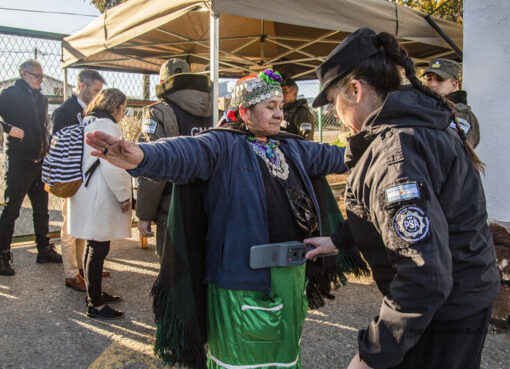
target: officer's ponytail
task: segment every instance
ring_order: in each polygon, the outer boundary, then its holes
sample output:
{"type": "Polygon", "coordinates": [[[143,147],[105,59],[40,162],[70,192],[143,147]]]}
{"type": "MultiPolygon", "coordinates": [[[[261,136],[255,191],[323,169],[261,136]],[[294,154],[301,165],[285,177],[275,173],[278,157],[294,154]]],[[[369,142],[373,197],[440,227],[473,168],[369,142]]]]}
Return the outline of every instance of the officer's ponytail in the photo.
{"type": "Polygon", "coordinates": [[[452,102],[432,90],[422,83],[416,76],[414,63],[408,55],[407,51],[401,47],[395,37],[390,34],[382,31],[381,33],[377,34],[375,42],[380,46],[386,56],[394,63],[399,66],[403,67],[407,78],[413,86],[415,88],[422,93],[439,101],[441,105],[449,109],[453,117],[459,135],[464,145],[465,149],[471,160],[476,170],[483,173],[485,168],[484,164],[479,158],[467,140],[464,132],[461,128],[458,121],[456,110],[452,102]]]}

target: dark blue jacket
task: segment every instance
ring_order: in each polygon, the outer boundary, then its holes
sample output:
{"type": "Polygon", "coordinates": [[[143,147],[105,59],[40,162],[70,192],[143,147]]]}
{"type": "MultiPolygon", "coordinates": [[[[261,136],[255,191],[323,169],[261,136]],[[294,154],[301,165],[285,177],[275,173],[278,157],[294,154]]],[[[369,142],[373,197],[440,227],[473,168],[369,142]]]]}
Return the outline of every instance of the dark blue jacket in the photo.
{"type": "Polygon", "coordinates": [[[8,87],[0,92],[0,116],[3,120],[1,123],[7,134],[13,126],[24,130],[24,135],[23,139],[7,136],[6,149],[7,156],[11,159],[26,160],[41,160],[46,153],[48,142],[47,118],[48,102],[47,98],[38,90],[33,89],[22,79],[18,79],[13,86],[8,87]]]}
{"type": "MultiPolygon", "coordinates": [[[[265,194],[262,177],[257,159],[245,136],[226,131],[215,130],[193,137],[178,137],[158,140],[154,143],[139,144],[145,155],[141,164],[131,174],[137,176],[142,176],[155,180],[166,180],[180,184],[184,184],[199,180],[206,181],[205,196],[205,212],[208,218],[206,273],[206,282],[211,282],[223,288],[236,289],[265,290],[270,287],[270,274],[269,269],[254,270],[249,267],[249,251],[251,246],[269,242],[265,194]]],[[[332,173],[342,173],[346,171],[343,158],[344,148],[290,138],[280,139],[280,147],[289,162],[293,163],[311,197],[317,214],[319,209],[309,176],[322,176],[332,173]]]]}
{"type": "Polygon", "coordinates": [[[79,103],[76,95],[72,95],[61,105],[54,111],[51,117],[52,127],[51,134],[54,134],[63,128],[80,123],[78,116],[79,113],[83,118],[83,109],[79,103]]]}

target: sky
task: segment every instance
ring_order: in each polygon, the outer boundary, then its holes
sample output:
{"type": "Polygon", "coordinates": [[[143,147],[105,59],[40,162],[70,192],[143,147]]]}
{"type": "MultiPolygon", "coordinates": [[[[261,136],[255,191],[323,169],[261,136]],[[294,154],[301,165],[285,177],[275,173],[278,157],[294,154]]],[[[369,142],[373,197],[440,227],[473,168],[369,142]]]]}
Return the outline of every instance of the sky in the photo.
{"type": "Polygon", "coordinates": [[[100,12],[87,0],[0,0],[0,26],[12,27],[65,34],[70,34],[84,27],[94,19],[93,17],[71,15],[49,14],[7,10],[2,8],[6,8],[30,10],[43,11],[50,11],[74,13],[99,16],[100,12]]]}

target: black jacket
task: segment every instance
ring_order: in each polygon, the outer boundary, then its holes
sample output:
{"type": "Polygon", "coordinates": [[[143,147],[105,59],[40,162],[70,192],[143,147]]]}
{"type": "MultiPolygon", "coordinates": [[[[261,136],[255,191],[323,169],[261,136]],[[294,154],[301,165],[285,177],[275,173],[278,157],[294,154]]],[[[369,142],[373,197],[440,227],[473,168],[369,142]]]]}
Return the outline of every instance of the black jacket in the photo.
{"type": "Polygon", "coordinates": [[[12,159],[31,160],[40,160],[45,156],[48,143],[48,134],[47,121],[48,101],[46,97],[41,94],[40,90],[34,90],[22,79],[17,79],[14,85],[5,89],[0,92],[0,115],[3,119],[2,126],[7,134],[13,126],[24,130],[24,136],[21,140],[11,136],[7,136],[6,150],[7,156],[12,159]]]}
{"type": "MultiPolygon", "coordinates": [[[[163,138],[179,136],[193,136],[211,126],[210,107],[210,84],[209,79],[202,75],[188,74],[183,73],[172,76],[159,86],[157,90],[160,101],[155,104],[148,106],[144,113],[142,124],[142,133],[139,138],[139,142],[150,142],[163,138]]],[[[152,220],[160,226],[166,226],[171,196],[171,183],[162,181],[158,182],[139,177],[138,181],[136,214],[139,219],[145,221],[152,220]]]]}
{"type": "Polygon", "coordinates": [[[384,298],[379,315],[359,335],[359,353],[368,365],[378,369],[392,367],[400,362],[408,350],[414,346],[432,319],[447,320],[459,319],[480,311],[492,303],[498,292],[499,282],[492,239],[487,223],[486,201],[479,175],[474,168],[456,131],[449,126],[452,120],[450,112],[439,105],[437,101],[422,94],[412,87],[389,94],[381,108],[367,119],[359,133],[351,137],[345,155],[345,162],[351,171],[347,181],[345,198],[349,227],[354,241],[371,267],[374,279],[384,298]]]}
{"type": "Polygon", "coordinates": [[[83,117],[83,109],[79,103],[76,96],[74,95],[70,97],[61,105],[54,111],[51,117],[52,124],[52,128],[51,135],[55,134],[59,130],[68,126],[74,125],[79,123],[78,114],[81,114],[83,117]]]}

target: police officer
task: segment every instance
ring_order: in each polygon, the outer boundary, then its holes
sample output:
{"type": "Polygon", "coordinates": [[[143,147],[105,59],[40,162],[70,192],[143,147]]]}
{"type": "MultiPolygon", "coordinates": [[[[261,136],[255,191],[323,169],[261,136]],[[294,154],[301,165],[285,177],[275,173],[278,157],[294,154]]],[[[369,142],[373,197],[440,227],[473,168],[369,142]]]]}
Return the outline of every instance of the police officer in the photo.
{"type": "Polygon", "coordinates": [[[479,173],[483,165],[466,141],[465,135],[459,125],[451,129],[452,114],[445,99],[422,84],[415,74],[414,64],[392,35],[362,28],[347,37],[316,70],[323,89],[313,103],[314,107],[332,103],[341,119],[353,132],[345,154],[345,161],[350,170],[346,186],[345,202],[348,218],[331,238],[315,238],[304,241],[318,248],[307,254],[308,259],[354,242],[370,265],[374,279],[383,296],[380,312],[358,336],[358,351],[348,368],[479,369],[482,349],[493,303],[499,288],[499,279],[492,240],[488,226],[484,194],[479,173]],[[412,86],[402,87],[398,67],[402,67],[412,86]]]}
{"type": "Polygon", "coordinates": [[[291,78],[287,78],[282,83],[282,89],[284,101],[284,120],[282,121],[281,128],[284,131],[303,136],[307,140],[313,141],[314,131],[314,120],[313,115],[310,110],[306,99],[297,99],[298,91],[298,87],[295,81],[291,78]]]}
{"type": "Polygon", "coordinates": [[[425,79],[425,84],[432,90],[440,95],[444,96],[454,104],[457,111],[457,117],[460,124],[467,136],[468,141],[474,149],[478,145],[480,138],[480,133],[478,120],[467,103],[467,92],[463,90],[459,90],[459,80],[460,64],[452,60],[438,58],[431,61],[428,68],[424,73],[425,79]]]}
{"type": "MultiPolygon", "coordinates": [[[[192,136],[197,134],[211,126],[210,92],[211,86],[210,79],[204,75],[192,74],[188,63],[184,60],[173,58],[164,63],[160,70],[160,83],[156,87],[156,94],[159,99],[157,103],[150,106],[145,112],[142,124],[142,134],[139,141],[144,142],[154,141],[158,139],[183,135],[192,136]]],[[[153,220],[156,224],[156,247],[159,256],[164,238],[172,185],[167,182],[155,182],[139,177],[137,196],[136,214],[139,219],[138,228],[143,237],[155,236],[150,227],[153,220]]]]}

